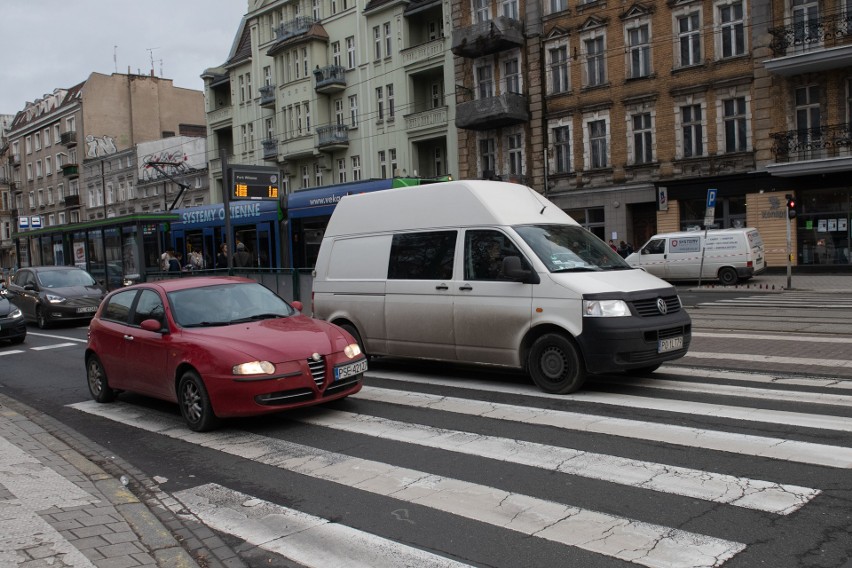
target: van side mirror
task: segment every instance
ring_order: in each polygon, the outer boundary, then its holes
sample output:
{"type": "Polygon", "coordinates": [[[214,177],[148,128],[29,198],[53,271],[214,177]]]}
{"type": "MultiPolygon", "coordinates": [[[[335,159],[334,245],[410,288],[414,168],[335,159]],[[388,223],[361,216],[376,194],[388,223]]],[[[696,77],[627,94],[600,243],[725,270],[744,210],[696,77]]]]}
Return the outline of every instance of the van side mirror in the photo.
{"type": "Polygon", "coordinates": [[[538,284],[540,281],[539,275],[531,270],[522,268],[521,259],[517,256],[505,256],[502,262],[502,273],[508,278],[514,281],[533,284],[538,284]]]}

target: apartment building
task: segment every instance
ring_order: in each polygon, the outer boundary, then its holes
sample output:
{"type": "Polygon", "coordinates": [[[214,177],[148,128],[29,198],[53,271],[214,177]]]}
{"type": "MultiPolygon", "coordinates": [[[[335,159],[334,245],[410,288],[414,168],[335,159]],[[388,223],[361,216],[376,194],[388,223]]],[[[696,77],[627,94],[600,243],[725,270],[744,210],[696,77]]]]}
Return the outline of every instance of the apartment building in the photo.
{"type": "MultiPolygon", "coordinates": [[[[15,231],[34,220],[41,228],[120,215],[122,210],[128,213],[141,209],[141,205],[120,200],[119,186],[130,189],[135,182],[133,175],[107,176],[114,168],[130,170],[126,156],[122,161],[114,157],[133,148],[140,143],[186,133],[203,135],[205,119],[203,92],[174,87],[171,80],[145,75],[92,73],[84,82],[66,89],[59,89],[32,102],[15,115],[9,133],[9,160],[15,185],[11,197],[15,231]],[[114,183],[115,191],[108,192],[109,183],[114,183]]],[[[134,195],[132,189],[123,195],[134,195]]]]}
{"type": "Polygon", "coordinates": [[[204,71],[209,141],[209,160],[215,199],[222,197],[222,157],[229,164],[279,167],[286,192],[323,186],[399,176],[434,177],[458,172],[456,128],[452,93],[454,76],[453,57],[449,49],[451,3],[447,0],[423,0],[404,2],[393,0],[268,0],[250,2],[225,63],[204,71]]]}
{"type": "MultiPolygon", "coordinates": [[[[8,139],[8,133],[14,115],[0,115],[0,271],[11,268],[14,262],[12,253],[14,249],[11,237],[13,224],[12,214],[14,193],[13,189],[12,164],[10,160],[11,154],[8,139]]],[[[0,272],[0,278],[2,278],[2,272],[0,272]]]]}

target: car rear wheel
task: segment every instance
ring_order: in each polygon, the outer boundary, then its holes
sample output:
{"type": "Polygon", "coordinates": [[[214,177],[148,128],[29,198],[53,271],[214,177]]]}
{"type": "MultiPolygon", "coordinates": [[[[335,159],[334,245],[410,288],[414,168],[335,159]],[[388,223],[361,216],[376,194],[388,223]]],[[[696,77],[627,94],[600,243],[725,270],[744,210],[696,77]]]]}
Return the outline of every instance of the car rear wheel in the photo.
{"type": "Polygon", "coordinates": [[[530,351],[528,361],[528,369],[531,377],[537,386],[545,392],[555,394],[567,394],[579,390],[585,382],[586,372],[579,353],[577,349],[572,342],[562,335],[551,333],[542,336],[535,341],[530,351]]]}
{"type": "Polygon", "coordinates": [[[182,416],[191,430],[201,432],[212,430],[218,426],[219,420],[215,415],[207,392],[201,377],[193,371],[186,371],[181,378],[178,387],[178,399],[182,416]]]}
{"type": "Polygon", "coordinates": [[[37,324],[40,329],[46,329],[49,325],[49,323],[45,311],[42,307],[37,307],[36,312],[36,320],[37,324]]]}
{"type": "Polygon", "coordinates": [[[114,390],[109,386],[107,376],[100,360],[96,355],[90,355],[87,360],[86,364],[87,372],[87,382],[90,394],[95,401],[99,403],[105,403],[112,402],[115,398],[116,394],[114,390]]]}
{"type": "Polygon", "coordinates": [[[719,280],[721,285],[728,286],[734,285],[738,282],[738,277],[737,273],[735,269],[731,267],[722,267],[719,272],[719,280]]]}

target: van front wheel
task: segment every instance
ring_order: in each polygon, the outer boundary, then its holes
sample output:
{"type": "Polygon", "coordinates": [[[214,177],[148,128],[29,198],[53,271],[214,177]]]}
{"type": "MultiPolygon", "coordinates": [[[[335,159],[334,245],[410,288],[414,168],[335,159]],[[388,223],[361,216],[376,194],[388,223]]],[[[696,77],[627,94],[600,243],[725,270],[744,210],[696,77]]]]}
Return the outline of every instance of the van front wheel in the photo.
{"type": "Polygon", "coordinates": [[[721,285],[726,286],[731,286],[736,284],[738,280],[738,276],[736,270],[730,267],[725,267],[719,270],[719,280],[721,285]]]}
{"type": "Polygon", "coordinates": [[[577,349],[574,344],[563,336],[558,334],[545,334],[535,341],[529,353],[528,366],[530,376],[538,387],[545,392],[553,394],[567,394],[575,392],[581,388],[586,378],[586,372],[577,349]]]}

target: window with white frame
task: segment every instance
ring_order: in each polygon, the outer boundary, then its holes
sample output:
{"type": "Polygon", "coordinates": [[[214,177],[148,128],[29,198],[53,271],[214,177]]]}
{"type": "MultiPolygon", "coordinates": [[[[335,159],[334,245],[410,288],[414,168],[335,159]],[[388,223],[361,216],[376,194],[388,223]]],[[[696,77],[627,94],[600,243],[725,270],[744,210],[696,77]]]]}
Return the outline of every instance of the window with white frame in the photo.
{"type": "Polygon", "coordinates": [[[509,134],[506,138],[507,156],[507,172],[511,175],[523,176],[523,155],[522,134],[518,132],[509,134]]]}
{"type": "Polygon", "coordinates": [[[245,103],[246,99],[245,79],[244,75],[238,75],[239,98],[239,103],[245,103]]]}
{"type": "Polygon", "coordinates": [[[60,143],[61,133],[60,125],[61,124],[57,123],[53,125],[53,139],[56,143],[60,143]]]}
{"type": "Polygon", "coordinates": [[[265,140],[272,140],[274,137],[274,118],[265,118],[265,140]]]}
{"type": "Polygon", "coordinates": [[[346,46],[347,52],[347,63],[349,69],[354,69],[356,66],[356,49],[355,40],[354,36],[350,36],[345,39],[346,46]]]}
{"type": "Polygon", "coordinates": [[[695,65],[701,63],[701,38],[700,15],[700,11],[695,11],[676,16],[676,29],[677,51],[679,58],[678,63],[680,67],[695,65]]]}
{"type": "Polygon", "coordinates": [[[32,139],[31,135],[25,138],[25,152],[27,155],[32,154],[32,139]]]}
{"type": "Polygon", "coordinates": [[[347,179],[346,162],[345,158],[337,159],[337,175],[338,183],[346,183],[347,179]]]}
{"type": "Polygon", "coordinates": [[[48,176],[52,175],[53,171],[52,162],[52,157],[50,156],[46,156],[45,159],[44,163],[45,167],[45,175],[48,176]]]}
{"type": "Polygon", "coordinates": [[[254,132],[254,123],[250,122],[248,125],[248,145],[247,150],[252,151],[254,148],[254,139],[255,141],[254,132]]]}
{"type": "Polygon", "coordinates": [[[654,138],[652,112],[637,112],[630,115],[630,124],[632,148],[631,157],[631,164],[651,164],[654,160],[654,138]]]}
{"type": "Polygon", "coordinates": [[[376,87],[375,90],[375,95],[377,114],[377,120],[381,122],[384,118],[384,108],[383,91],[383,87],[376,87]]]}
{"type": "Polygon", "coordinates": [[[43,132],[43,143],[45,148],[51,146],[51,133],[50,128],[45,128],[43,132]]]}
{"type": "Polygon", "coordinates": [[[720,44],[717,48],[722,58],[732,57],[746,54],[745,22],[744,11],[744,3],[740,1],[736,2],[732,2],[729,0],[722,4],[717,4],[717,12],[719,32],[719,40],[720,44]]]}
{"type": "Polygon", "coordinates": [[[553,14],[567,10],[568,6],[567,4],[567,0],[549,0],[550,14],[553,14]]]}
{"type": "Polygon", "coordinates": [[[33,180],[33,167],[32,163],[27,162],[29,163],[26,164],[27,178],[28,182],[33,180]]]}
{"type": "Polygon", "coordinates": [[[519,9],[518,0],[502,0],[502,15],[508,18],[515,20],[519,20],[519,9]]]}
{"type": "Polygon", "coordinates": [[[393,53],[392,46],[391,23],[386,21],[383,25],[383,32],[385,47],[385,57],[390,58],[393,53]]]}
{"type": "Polygon", "coordinates": [[[252,81],[251,74],[252,73],[248,72],[245,74],[246,78],[246,87],[247,101],[251,101],[253,97],[252,86],[252,81]]]}
{"type": "Polygon", "coordinates": [[[353,181],[361,181],[361,163],[360,156],[355,155],[351,157],[353,181]]]}
{"type": "Polygon", "coordinates": [[[52,186],[47,187],[47,204],[49,205],[53,205],[54,203],[54,191],[52,186]]]}
{"type": "Polygon", "coordinates": [[[310,188],[310,170],[308,165],[301,165],[301,180],[302,188],[310,188]]]}
{"type": "Polygon", "coordinates": [[[380,178],[384,179],[388,177],[387,174],[387,170],[386,153],[383,149],[378,152],[378,160],[380,172],[380,178]]]}
{"type": "Polygon", "coordinates": [[[599,86],[605,84],[606,80],[605,57],[605,39],[603,35],[597,35],[598,31],[595,37],[591,37],[583,39],[585,63],[584,67],[586,83],[587,87],[599,86]]]}
{"type": "Polygon", "coordinates": [[[57,201],[61,203],[64,199],[65,195],[64,194],[64,184],[58,184],[57,186],[56,195],[57,201]]]}
{"type": "Polygon", "coordinates": [[[350,128],[358,128],[358,108],[357,95],[352,95],[348,97],[349,104],[350,124],[350,128]]]}
{"type": "Polygon", "coordinates": [[[58,224],[62,225],[66,223],[66,216],[65,212],[59,212],[58,215],[58,224]]]}
{"type": "Polygon", "coordinates": [[[52,226],[56,224],[55,221],[55,214],[51,213],[48,216],[47,222],[47,226],[52,226]]]}
{"type": "Polygon", "coordinates": [[[377,61],[381,59],[382,46],[381,27],[379,26],[373,26],[374,46],[374,60],[377,61]]]}
{"type": "Polygon", "coordinates": [[[387,109],[388,121],[392,121],[394,119],[395,115],[394,87],[393,84],[386,85],[386,89],[387,109]]]}
{"type": "Polygon", "coordinates": [[[240,130],[241,134],[242,146],[242,151],[245,152],[248,150],[248,146],[247,125],[241,125],[240,130]]]}
{"type": "Polygon", "coordinates": [[[561,93],[567,92],[569,88],[568,57],[568,45],[560,45],[549,49],[549,71],[548,76],[550,89],[549,90],[550,94],[561,93]]]}
{"type": "Polygon", "coordinates": [[[792,15],[794,35],[794,40],[793,45],[798,46],[801,51],[822,44],[822,39],[820,16],[820,9],[818,0],[792,0],[792,15]]]}
{"type": "Polygon", "coordinates": [[[474,23],[481,23],[491,20],[490,7],[490,0],[472,0],[473,6],[474,23]]]}
{"type": "Polygon", "coordinates": [[[33,210],[36,208],[36,204],[35,193],[34,191],[30,191],[29,194],[29,205],[31,210],[33,210]]]}
{"type": "Polygon", "coordinates": [[[443,84],[439,82],[430,84],[430,103],[432,109],[439,108],[444,106],[444,101],[443,84]]]}
{"type": "Polygon", "coordinates": [[[480,100],[490,98],[494,96],[493,72],[491,62],[486,60],[487,61],[480,61],[476,68],[476,75],[478,99],[480,100]]]}
{"type": "Polygon", "coordinates": [[[335,124],[339,126],[343,125],[345,119],[344,102],[342,98],[334,99],[335,124]]]}
{"type": "Polygon", "coordinates": [[[76,122],[75,117],[67,117],[65,123],[66,121],[66,125],[65,132],[76,132],[76,122]]]}
{"type": "Polygon", "coordinates": [[[397,153],[395,147],[388,150],[390,166],[390,170],[391,176],[396,176],[397,174],[398,163],[397,162],[397,153]]]}
{"type": "Polygon", "coordinates": [[[554,173],[569,173],[571,170],[571,135],[570,126],[560,124],[551,128],[552,137],[553,159],[550,170],[554,173]]]}
{"type": "Polygon", "coordinates": [[[297,103],[294,106],[296,129],[297,136],[303,134],[303,124],[302,109],[301,105],[297,103]]]}
{"type": "Polygon", "coordinates": [[[79,223],[80,219],[80,216],[79,211],[70,211],[70,223],[79,223]]]}
{"type": "Polygon", "coordinates": [[[724,143],[725,152],[729,153],[738,152],[744,152],[748,150],[747,106],[747,101],[745,95],[722,100],[725,142],[724,143]]]}
{"type": "Polygon", "coordinates": [[[519,60],[516,56],[508,59],[503,62],[504,80],[504,92],[511,93],[521,93],[520,76],[520,67],[519,60]]]}
{"type": "Polygon", "coordinates": [[[680,111],[679,116],[681,124],[681,152],[683,158],[695,157],[704,155],[704,133],[702,104],[687,104],[680,107],[680,111]]]}
{"type": "Polygon", "coordinates": [[[489,175],[493,176],[496,175],[496,140],[491,137],[487,137],[479,139],[479,152],[480,170],[482,173],[483,177],[489,175]]]}
{"type": "Polygon", "coordinates": [[[303,112],[305,120],[305,128],[307,133],[311,133],[312,125],[311,121],[310,102],[303,102],[303,112]]]}
{"type": "Polygon", "coordinates": [[[805,147],[810,141],[821,139],[821,128],[820,87],[817,85],[810,85],[796,88],[794,93],[795,97],[795,127],[797,131],[798,141],[800,147],[805,147]]]}
{"type": "Polygon", "coordinates": [[[608,150],[609,146],[608,141],[608,117],[596,115],[584,118],[585,128],[584,136],[586,140],[585,162],[588,169],[596,169],[607,168],[609,165],[608,150]]]}
{"type": "Polygon", "coordinates": [[[334,15],[338,12],[338,0],[331,0],[331,14],[334,15]]]}
{"type": "Polygon", "coordinates": [[[314,168],[315,186],[319,187],[323,185],[323,175],[321,166],[318,162],[314,164],[314,168]]]}
{"type": "Polygon", "coordinates": [[[264,78],[264,86],[268,86],[267,87],[272,85],[272,75],[271,66],[264,66],[263,70],[264,78]]]}
{"type": "Polygon", "coordinates": [[[37,192],[37,202],[40,207],[45,205],[44,194],[44,190],[40,188],[37,192]]]}
{"type": "Polygon", "coordinates": [[[35,151],[40,151],[41,149],[41,133],[37,131],[34,135],[34,147],[35,151]]]}
{"type": "Polygon", "coordinates": [[[332,44],[332,64],[336,66],[341,66],[342,59],[341,56],[341,46],[339,41],[337,41],[332,44]]]}
{"type": "Polygon", "coordinates": [[[650,41],[650,23],[634,22],[626,31],[628,46],[628,78],[635,78],[646,77],[651,74],[650,41]]]}

